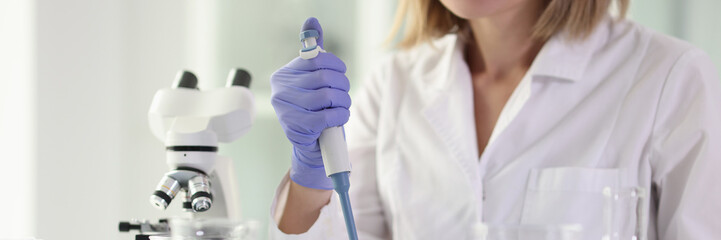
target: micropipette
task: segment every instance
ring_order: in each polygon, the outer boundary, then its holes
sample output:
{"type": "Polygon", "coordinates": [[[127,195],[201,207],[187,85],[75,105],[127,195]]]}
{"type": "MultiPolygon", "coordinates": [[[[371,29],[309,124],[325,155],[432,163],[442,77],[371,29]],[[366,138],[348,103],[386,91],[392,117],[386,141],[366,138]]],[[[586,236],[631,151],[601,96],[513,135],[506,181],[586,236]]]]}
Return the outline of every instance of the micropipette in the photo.
{"type": "MultiPolygon", "coordinates": [[[[319,141],[323,162],[327,176],[331,178],[333,182],[334,188],[338,195],[343,213],[348,234],[350,240],[356,240],[358,239],[348,192],[350,186],[349,179],[349,174],[351,170],[351,166],[348,157],[347,147],[342,126],[328,128],[322,131],[319,141]]],[[[300,39],[304,47],[300,51],[300,57],[304,59],[310,59],[314,58],[321,52],[325,52],[318,43],[318,39],[321,37],[319,31],[315,29],[305,29],[300,34],[300,39]]],[[[309,26],[308,21],[318,21],[314,18],[308,18],[303,26],[309,26]]]]}

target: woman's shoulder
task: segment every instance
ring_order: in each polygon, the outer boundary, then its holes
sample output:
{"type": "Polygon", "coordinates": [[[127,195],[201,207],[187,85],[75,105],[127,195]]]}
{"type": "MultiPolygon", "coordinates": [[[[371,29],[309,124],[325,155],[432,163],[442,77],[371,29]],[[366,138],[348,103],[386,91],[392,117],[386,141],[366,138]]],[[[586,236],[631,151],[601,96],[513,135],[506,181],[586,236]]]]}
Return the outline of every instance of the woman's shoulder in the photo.
{"type": "Polygon", "coordinates": [[[455,48],[458,40],[457,34],[448,34],[444,36],[427,42],[417,44],[417,45],[407,49],[400,49],[392,52],[391,56],[397,61],[412,64],[423,64],[421,65],[437,64],[445,52],[451,51],[455,48]]]}
{"type": "MultiPolygon", "coordinates": [[[[704,51],[688,42],[665,34],[649,28],[629,19],[609,21],[606,27],[610,28],[609,35],[608,48],[618,47],[612,45],[620,45],[630,49],[641,50],[642,58],[639,67],[646,68],[646,70],[656,70],[665,71],[677,64],[681,59],[691,55],[707,55],[704,51]]],[[[638,55],[639,51],[627,51],[638,55]]]]}
{"type": "Polygon", "coordinates": [[[612,31],[608,31],[608,39],[604,45],[600,46],[595,58],[608,63],[599,65],[600,70],[615,73],[628,73],[628,75],[614,75],[619,77],[614,80],[621,82],[634,81],[629,91],[644,92],[649,91],[650,96],[657,96],[652,99],[653,103],[681,101],[677,99],[691,98],[700,93],[702,88],[708,95],[721,95],[721,85],[719,81],[718,72],[711,59],[703,50],[685,41],[656,31],[630,20],[617,20],[606,25],[612,31]]]}
{"type": "Polygon", "coordinates": [[[401,73],[410,74],[416,72],[428,72],[443,66],[442,62],[448,60],[445,56],[450,55],[457,50],[457,36],[454,34],[449,34],[425,43],[419,43],[418,45],[405,49],[396,49],[383,56],[377,65],[376,70],[380,70],[384,72],[392,72],[396,74],[401,73]]]}

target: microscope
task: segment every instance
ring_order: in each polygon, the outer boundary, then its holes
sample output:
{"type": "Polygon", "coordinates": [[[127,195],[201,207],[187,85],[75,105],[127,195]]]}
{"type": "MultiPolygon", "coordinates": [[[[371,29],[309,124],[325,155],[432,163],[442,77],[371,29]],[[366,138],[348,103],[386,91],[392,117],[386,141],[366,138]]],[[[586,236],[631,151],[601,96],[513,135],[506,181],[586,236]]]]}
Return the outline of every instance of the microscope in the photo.
{"type": "MultiPolygon", "coordinates": [[[[170,171],[164,174],[154,191],[150,196],[150,204],[161,210],[167,209],[174,199],[179,198],[181,206],[189,214],[191,219],[224,219],[235,220],[239,219],[239,203],[232,159],[218,154],[218,142],[231,143],[249,131],[254,119],[254,98],[249,89],[251,78],[247,71],[240,69],[233,69],[230,73],[225,87],[207,90],[201,90],[197,87],[198,81],[195,75],[188,71],[179,71],[171,88],[162,89],[156,92],[148,113],[150,129],[155,136],[165,144],[166,158],[170,171]]],[[[128,222],[120,222],[119,227],[120,232],[138,231],[137,239],[169,239],[171,230],[167,219],[162,219],[157,223],[151,223],[146,220],[132,220],[128,222]]]]}

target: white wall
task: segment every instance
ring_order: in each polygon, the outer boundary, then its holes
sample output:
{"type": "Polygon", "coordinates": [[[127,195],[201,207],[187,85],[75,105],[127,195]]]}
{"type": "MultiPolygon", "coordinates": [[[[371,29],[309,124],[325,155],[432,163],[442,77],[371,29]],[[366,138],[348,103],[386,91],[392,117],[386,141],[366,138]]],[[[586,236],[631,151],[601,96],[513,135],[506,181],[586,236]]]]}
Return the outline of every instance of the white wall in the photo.
{"type": "Polygon", "coordinates": [[[709,54],[717,69],[721,69],[721,23],[721,17],[718,10],[721,9],[721,1],[715,0],[631,0],[631,4],[629,12],[629,17],[645,26],[655,30],[687,41],[702,49],[709,54]]]}
{"type": "Polygon", "coordinates": [[[170,87],[177,71],[188,68],[186,62],[188,39],[186,25],[188,1],[164,0],[147,1],[143,0],[124,0],[122,9],[124,33],[121,37],[123,48],[122,90],[119,97],[123,108],[115,110],[122,113],[120,144],[118,179],[118,214],[102,225],[107,228],[104,234],[110,239],[133,239],[133,234],[117,232],[117,222],[121,220],[126,221],[133,218],[155,220],[159,218],[178,214],[182,212],[176,203],[166,211],[160,211],[149,205],[148,198],[160,179],[168,170],[166,163],[163,143],[152,135],[148,127],[147,114],[153,95],[158,89],[170,87]]]}
{"type": "Polygon", "coordinates": [[[124,87],[123,36],[123,2],[111,0],[67,0],[63,1],[36,0],[36,9],[37,123],[36,172],[37,176],[35,224],[36,237],[47,239],[96,239],[113,231],[116,227],[113,223],[120,211],[119,172],[121,153],[128,149],[122,149],[121,134],[124,130],[122,108],[122,91],[124,87]]]}
{"type": "MultiPolygon", "coordinates": [[[[355,64],[354,68],[357,73],[356,78],[362,78],[367,77],[374,67],[378,67],[377,61],[387,54],[393,45],[386,42],[392,26],[396,5],[395,1],[381,0],[366,0],[364,1],[356,1],[356,7],[357,20],[355,28],[357,32],[358,40],[354,43],[355,52],[354,56],[355,60],[355,64]]],[[[353,86],[360,86],[357,80],[353,86]]],[[[359,89],[357,87],[353,90],[359,89]]]]}
{"type": "Polygon", "coordinates": [[[36,83],[34,77],[35,70],[34,59],[34,2],[27,0],[2,0],[0,4],[0,74],[0,133],[0,165],[3,169],[0,179],[4,191],[0,195],[0,237],[23,237],[32,236],[35,230],[33,223],[35,219],[35,152],[36,132],[35,128],[36,110],[36,83]]]}
{"type": "Polygon", "coordinates": [[[685,18],[686,28],[682,36],[709,53],[717,68],[717,70],[721,70],[721,16],[718,9],[721,9],[721,1],[715,0],[688,0],[677,5],[687,3],[686,12],[679,18],[685,18]]]}
{"type": "Polygon", "coordinates": [[[65,1],[43,0],[5,0],[0,3],[0,70],[3,74],[0,87],[0,149],[4,154],[0,161],[5,171],[0,177],[5,193],[0,196],[0,205],[3,209],[0,219],[0,238],[30,236],[45,239],[132,239],[133,235],[117,233],[117,221],[133,218],[156,218],[181,211],[161,212],[151,208],[146,199],[166,169],[162,143],[152,137],[147,126],[147,110],[154,91],[169,85],[176,71],[185,67],[185,4],[169,0],[159,1],[69,0],[65,1]]]}

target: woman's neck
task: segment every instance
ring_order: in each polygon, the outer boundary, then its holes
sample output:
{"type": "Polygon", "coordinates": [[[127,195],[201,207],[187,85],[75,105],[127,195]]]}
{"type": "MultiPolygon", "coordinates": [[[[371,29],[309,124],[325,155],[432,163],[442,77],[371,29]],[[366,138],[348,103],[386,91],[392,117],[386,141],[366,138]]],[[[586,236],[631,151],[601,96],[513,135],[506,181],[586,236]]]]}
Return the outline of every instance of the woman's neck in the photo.
{"type": "MultiPolygon", "coordinates": [[[[532,39],[533,28],[540,14],[541,6],[536,4],[524,4],[504,11],[491,16],[477,19],[468,19],[472,33],[472,39],[468,43],[466,50],[466,59],[472,74],[482,74],[491,79],[502,80],[520,71],[524,73],[529,68],[544,42],[532,39]]],[[[527,1],[527,3],[533,3],[542,1],[527,1]]]]}

